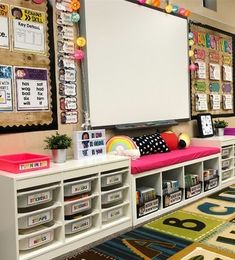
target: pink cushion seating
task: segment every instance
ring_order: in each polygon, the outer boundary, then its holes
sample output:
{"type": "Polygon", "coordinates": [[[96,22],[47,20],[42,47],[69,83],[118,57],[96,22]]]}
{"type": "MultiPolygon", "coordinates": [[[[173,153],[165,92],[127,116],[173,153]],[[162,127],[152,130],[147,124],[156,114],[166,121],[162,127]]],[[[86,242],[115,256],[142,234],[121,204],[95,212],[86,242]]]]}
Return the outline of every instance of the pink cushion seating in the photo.
{"type": "Polygon", "coordinates": [[[187,161],[215,154],[220,153],[220,148],[216,147],[208,147],[190,146],[189,148],[183,149],[174,150],[170,152],[166,153],[160,153],[148,155],[143,156],[131,162],[131,174],[137,174],[143,172],[176,164],[187,161]]]}

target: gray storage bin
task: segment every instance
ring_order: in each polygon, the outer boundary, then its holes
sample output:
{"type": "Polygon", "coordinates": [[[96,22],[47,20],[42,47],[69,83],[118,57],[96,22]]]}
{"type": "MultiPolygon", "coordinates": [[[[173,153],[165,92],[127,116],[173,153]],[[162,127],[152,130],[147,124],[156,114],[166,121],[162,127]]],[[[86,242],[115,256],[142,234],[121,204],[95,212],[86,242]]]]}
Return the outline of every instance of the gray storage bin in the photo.
{"type": "Polygon", "coordinates": [[[20,218],[19,217],[18,224],[18,228],[21,229],[26,229],[34,227],[51,221],[53,220],[53,209],[49,209],[51,210],[46,210],[42,212],[33,214],[34,215],[27,216],[20,218]]]}
{"type": "Polygon", "coordinates": [[[65,234],[72,234],[76,233],[89,229],[92,225],[92,217],[88,217],[83,219],[82,219],[75,222],[70,223],[65,226],[65,234]]]}

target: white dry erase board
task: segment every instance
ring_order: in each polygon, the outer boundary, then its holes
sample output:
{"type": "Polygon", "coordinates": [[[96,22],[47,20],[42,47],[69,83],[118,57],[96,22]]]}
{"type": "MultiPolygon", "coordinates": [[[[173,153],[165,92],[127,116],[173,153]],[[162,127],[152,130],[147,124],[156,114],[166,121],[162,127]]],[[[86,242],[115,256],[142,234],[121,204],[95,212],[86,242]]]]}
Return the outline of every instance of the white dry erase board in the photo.
{"type": "Polygon", "coordinates": [[[187,19],[176,16],[126,0],[86,0],[82,2],[83,9],[82,14],[83,20],[81,27],[87,40],[85,64],[87,68],[86,74],[89,94],[89,106],[91,123],[93,127],[164,120],[189,119],[190,115],[189,81],[188,64],[188,26],[187,19]]]}

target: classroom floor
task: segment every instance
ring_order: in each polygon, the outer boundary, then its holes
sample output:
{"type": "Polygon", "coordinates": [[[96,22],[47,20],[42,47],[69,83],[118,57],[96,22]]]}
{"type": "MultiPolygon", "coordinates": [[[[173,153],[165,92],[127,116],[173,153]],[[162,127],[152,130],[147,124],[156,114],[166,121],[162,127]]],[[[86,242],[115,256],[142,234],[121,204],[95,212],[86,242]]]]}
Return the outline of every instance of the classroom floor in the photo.
{"type": "Polygon", "coordinates": [[[65,258],[67,260],[138,260],[142,259],[149,260],[151,259],[156,260],[170,259],[171,260],[228,260],[235,259],[235,184],[221,191],[197,201],[178,210],[170,213],[148,223],[143,226],[126,233],[85,251],[74,254],[74,256],[65,258]]]}

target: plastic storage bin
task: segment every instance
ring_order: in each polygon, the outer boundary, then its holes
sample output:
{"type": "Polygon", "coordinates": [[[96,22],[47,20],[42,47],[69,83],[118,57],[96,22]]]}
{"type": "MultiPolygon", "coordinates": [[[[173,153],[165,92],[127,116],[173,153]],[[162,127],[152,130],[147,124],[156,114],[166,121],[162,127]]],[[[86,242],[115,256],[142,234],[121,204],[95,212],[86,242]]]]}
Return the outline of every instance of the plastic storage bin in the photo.
{"type": "Polygon", "coordinates": [[[122,183],[122,173],[118,173],[118,174],[109,175],[107,176],[103,175],[101,179],[101,185],[102,189],[104,187],[108,187],[114,185],[116,185],[122,183]]]}
{"type": "Polygon", "coordinates": [[[49,210],[47,210],[42,212],[33,214],[34,215],[27,216],[20,218],[19,217],[18,224],[18,228],[21,229],[26,229],[34,227],[51,221],[53,220],[53,209],[49,210]]]}
{"type": "Polygon", "coordinates": [[[86,192],[90,192],[91,190],[91,181],[85,181],[83,182],[79,181],[78,183],[68,184],[64,186],[64,196],[66,197],[73,196],[79,194],[85,193],[86,192]]]}
{"type": "Polygon", "coordinates": [[[27,192],[26,194],[21,195],[17,197],[18,201],[18,208],[25,208],[35,206],[41,204],[47,203],[53,200],[53,188],[48,187],[46,190],[45,188],[40,191],[41,190],[27,192]]]}
{"type": "Polygon", "coordinates": [[[101,202],[102,200],[102,205],[105,205],[110,204],[114,202],[116,202],[122,200],[123,196],[123,190],[118,190],[120,191],[115,191],[107,193],[102,195],[101,202]]]}
{"type": "Polygon", "coordinates": [[[25,172],[38,170],[48,168],[50,167],[50,159],[48,156],[44,155],[27,153],[23,153],[19,154],[15,154],[5,155],[0,156],[0,170],[2,170],[14,173],[21,173],[25,172]]]}
{"type": "Polygon", "coordinates": [[[74,201],[76,202],[66,205],[65,206],[65,215],[67,216],[79,213],[90,209],[91,207],[91,198],[86,198],[88,199],[83,199],[79,201],[74,201]]]}
{"type": "Polygon", "coordinates": [[[54,239],[54,230],[50,230],[48,231],[38,235],[26,238],[19,241],[19,250],[27,250],[35,248],[49,243],[53,241],[54,239]]]}
{"type": "Polygon", "coordinates": [[[65,234],[72,234],[76,233],[89,229],[92,225],[92,217],[88,217],[83,219],[82,219],[75,222],[70,223],[65,226],[65,234]]]}
{"type": "Polygon", "coordinates": [[[116,208],[105,211],[102,214],[103,222],[107,222],[112,221],[119,218],[123,216],[123,206],[116,208]]]}
{"type": "Polygon", "coordinates": [[[228,148],[223,148],[221,152],[221,155],[223,159],[230,157],[229,156],[229,150],[232,148],[226,147],[228,148]]]}

